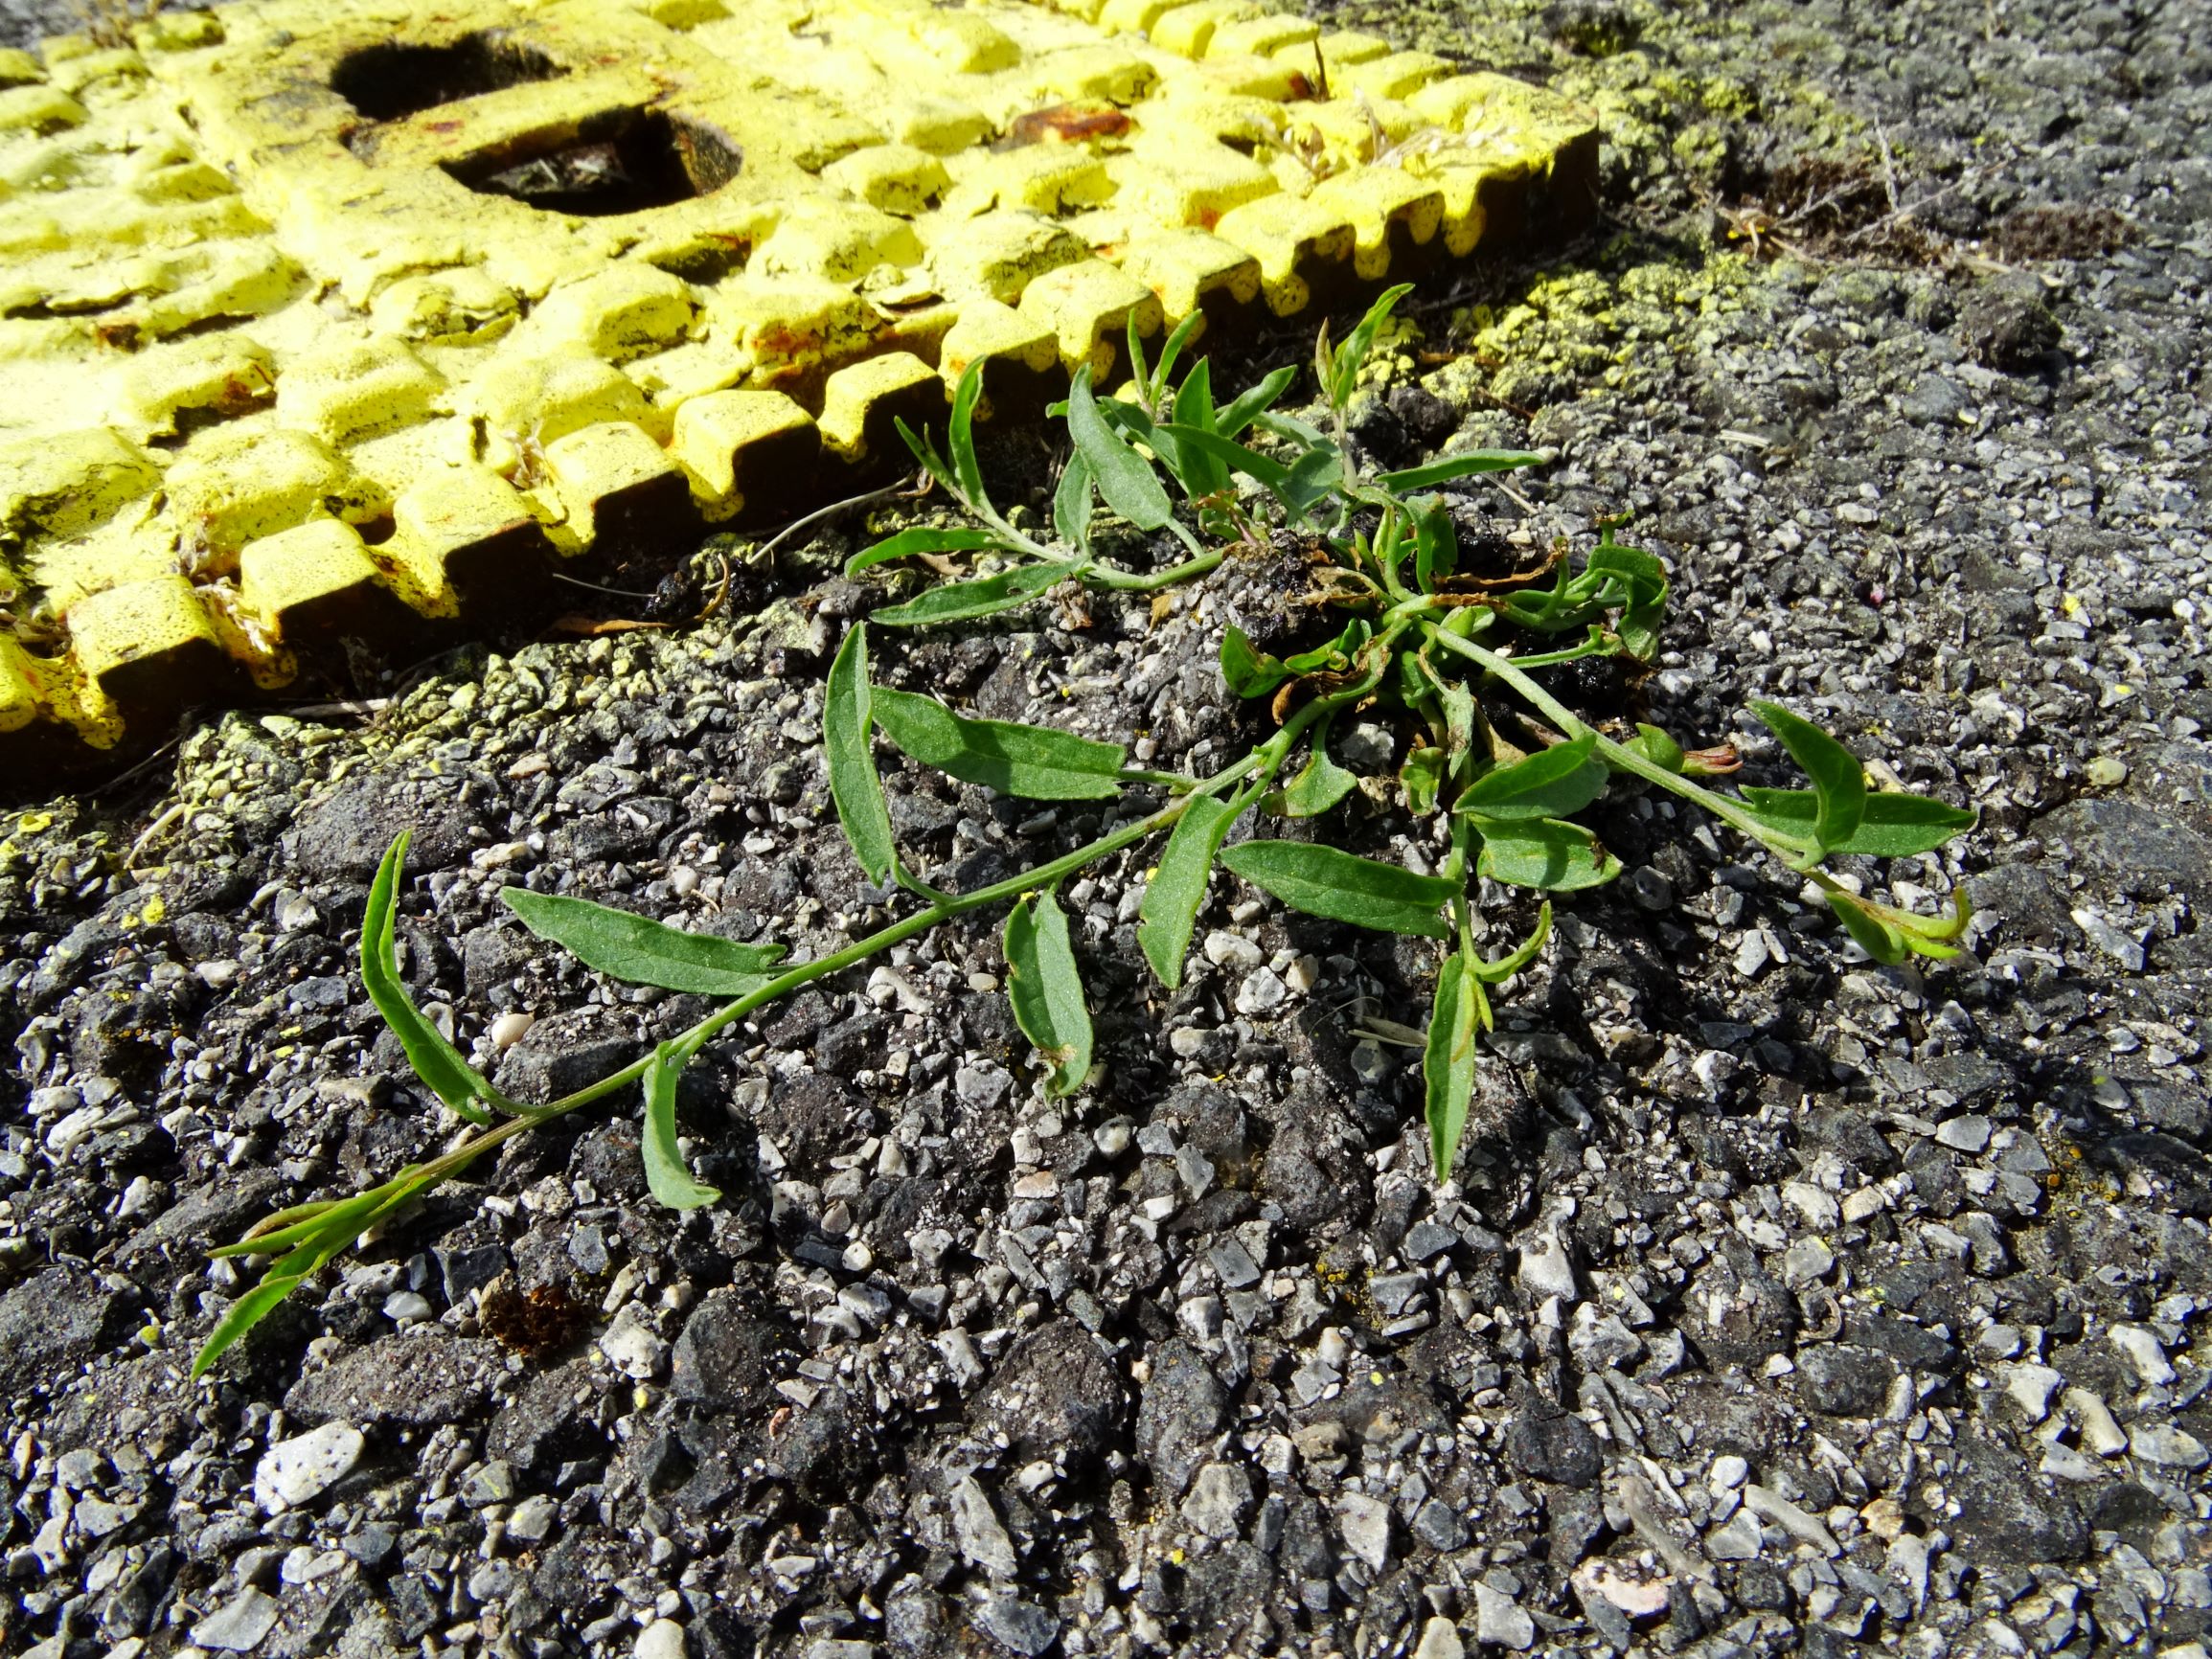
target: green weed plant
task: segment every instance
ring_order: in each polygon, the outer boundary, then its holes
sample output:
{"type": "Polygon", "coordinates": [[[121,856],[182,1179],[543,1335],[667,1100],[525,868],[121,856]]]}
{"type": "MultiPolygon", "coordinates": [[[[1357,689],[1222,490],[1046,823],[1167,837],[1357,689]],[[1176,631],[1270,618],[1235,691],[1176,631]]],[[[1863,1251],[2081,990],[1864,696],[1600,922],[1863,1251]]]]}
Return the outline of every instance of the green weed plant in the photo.
{"type": "Polygon", "coordinates": [[[1231,625],[1220,645],[1220,678],[1230,696],[1268,700],[1276,729],[1224,766],[1199,777],[1131,767],[1126,747],[1042,726],[970,718],[934,699],[873,683],[868,623],[850,628],[828,674],[821,736],[842,830],[871,883],[911,900],[909,913],[840,950],[791,965],[781,946],[729,943],[584,900],[508,887],[502,897],[527,928],[613,979],[725,1000],[644,1058],[545,1106],[506,1098],[417,1010],[399,975],[392,928],[407,838],[394,841],[371,889],[360,944],[363,985],[422,1082],[473,1129],[458,1147],[355,1195],[285,1208],[216,1255],[267,1259],[262,1280],[227,1309],[194,1362],[200,1375],[296,1287],[429,1190],[531,1128],[636,1087],[643,1097],[643,1164],[652,1196],[678,1211],[719,1198],[687,1170],[676,1140],[676,1080],[703,1044],[770,1003],[969,913],[1006,907],[1007,995],[1053,1096],[1080,1090],[1093,1068],[1093,1029],[1060,886],[1103,859],[1161,837],[1139,914],[1138,945],[1161,987],[1175,990],[1217,867],[1301,913],[1364,928],[1436,940],[1443,951],[1425,1047],[1425,1113],[1436,1179],[1448,1180],[1466,1123],[1492,991],[1537,958],[1551,928],[1551,898],[1610,882],[1622,866],[1579,819],[1623,779],[1669,793],[1717,817],[1813,883],[1857,943],[1880,963],[1955,956],[1968,907],[1931,918],[1860,897],[1823,867],[1835,855],[1907,856],[1934,851],[1973,823],[1974,815],[1921,794],[1870,791],[1859,760],[1813,723],[1771,702],[1751,707],[1809,780],[1810,788],[1716,790],[1708,780],[1735,769],[1730,750],[1688,752],[1653,724],[1618,739],[1595,729],[1543,685],[1542,671],[1586,658],[1653,659],[1670,590],[1662,562],[1604,531],[1580,562],[1559,558],[1547,584],[1488,581],[1462,571],[1454,522],[1437,485],[1539,464],[1533,452],[1474,450],[1401,471],[1367,471],[1349,442],[1346,420],[1369,349],[1403,288],[1390,289],[1339,345],[1322,334],[1313,369],[1328,430],[1274,410],[1295,375],[1282,368],[1226,403],[1217,403],[1206,358],[1173,379],[1197,320],[1175,330],[1151,364],[1131,329],[1129,387],[1100,398],[1085,369],[1060,406],[1071,443],[1044,539],[1019,528],[989,499],[972,440],[982,380],[974,368],[958,383],[941,451],[932,437],[899,428],[923,467],[969,522],[902,531],[855,556],[849,576],[913,556],[972,555],[989,568],[873,612],[878,630],[970,622],[1036,604],[1062,586],[1150,593],[1202,578],[1239,550],[1265,551],[1287,534],[1322,550],[1311,598],[1342,625],[1324,645],[1278,658],[1231,625]],[[879,737],[911,761],[1007,795],[1052,803],[1143,797],[1145,808],[1086,845],[973,892],[942,892],[912,871],[897,844],[877,760],[879,737]],[[1329,753],[1334,722],[1367,709],[1395,714],[1413,734],[1396,782],[1416,817],[1446,824],[1442,868],[1426,875],[1307,839],[1228,836],[1250,814],[1325,826],[1360,781],[1329,753]],[[1529,937],[1496,958],[1476,948],[1481,878],[1546,895],[1529,937]],[[1122,569],[1093,545],[1099,507],[1136,531],[1173,537],[1186,557],[1152,572],[1122,569]]]}

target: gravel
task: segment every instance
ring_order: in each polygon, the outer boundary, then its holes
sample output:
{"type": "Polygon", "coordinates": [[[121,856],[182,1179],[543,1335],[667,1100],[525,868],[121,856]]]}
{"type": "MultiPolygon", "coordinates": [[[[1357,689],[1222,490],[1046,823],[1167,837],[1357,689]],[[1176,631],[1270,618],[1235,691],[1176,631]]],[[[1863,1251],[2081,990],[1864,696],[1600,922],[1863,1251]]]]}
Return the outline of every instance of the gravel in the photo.
{"type": "MultiPolygon", "coordinates": [[[[880,1656],[1546,1651],[2201,1653],[2211,1623],[2211,1110],[2201,1030],[2212,1010],[2212,783],[2205,371],[2210,57],[2182,7],[1778,7],[1707,17],[1598,4],[1385,4],[1331,14],[1546,77],[1602,110],[1608,224],[1587,245],[1425,292],[1357,431],[1393,463],[1449,441],[1556,446],[1556,464],[1467,498],[1466,524],[1536,551],[1622,510],[1675,566],[1678,615],[1635,711],[1785,778],[1745,702],[1773,695],[1816,716],[1897,781],[1980,807],[1978,830],[1940,855],[1846,873],[1925,907],[1962,884],[1979,910],[1960,962],[1894,971],[1866,963],[1772,861],[1632,796],[1598,814],[1632,879],[1561,904],[1554,944],[1500,997],[1459,1179],[1429,1184],[1416,1069],[1377,1021],[1419,1022],[1434,954],[1216,889],[1182,993],[1159,996],[1132,943],[1145,854],[1103,865],[1063,894],[1097,1012],[1102,1080],[1051,1103],[1004,1008],[995,918],[950,928],[771,1011],[701,1054],[678,1104],[695,1170],[725,1198],[679,1217],[647,1197],[631,1103],[531,1135],[331,1269],[199,1385],[188,1359],[245,1281],[205,1252],[266,1213],[435,1156],[458,1125],[411,1078],[351,977],[369,869],[394,828],[417,830],[398,931],[418,997],[507,1088],[541,1100],[630,1060],[700,1011],[694,999],[613,986],[526,938],[496,897],[517,880],[819,955],[886,914],[833,832],[814,737],[826,657],[872,593],[832,578],[858,526],[787,550],[764,612],[682,630],[459,652],[388,684],[372,721],[229,716],[103,796],[17,803],[0,861],[0,1388],[1,1648],[55,1658],[167,1652],[880,1656]]],[[[1006,630],[878,644],[888,681],[1148,746],[1146,765],[1220,754],[1256,730],[1220,703],[1210,655],[1225,623],[1283,630],[1280,583],[1243,562],[1160,605],[1027,615],[1006,630]]],[[[1099,832],[1097,807],[1052,813],[893,768],[892,817],[926,873],[970,886],[1099,832]]],[[[1340,762],[1386,770],[1397,737],[1381,723],[1342,735],[1340,762]]],[[[1378,803],[1350,818],[1367,850],[1402,856],[1404,823],[1378,803]]]]}

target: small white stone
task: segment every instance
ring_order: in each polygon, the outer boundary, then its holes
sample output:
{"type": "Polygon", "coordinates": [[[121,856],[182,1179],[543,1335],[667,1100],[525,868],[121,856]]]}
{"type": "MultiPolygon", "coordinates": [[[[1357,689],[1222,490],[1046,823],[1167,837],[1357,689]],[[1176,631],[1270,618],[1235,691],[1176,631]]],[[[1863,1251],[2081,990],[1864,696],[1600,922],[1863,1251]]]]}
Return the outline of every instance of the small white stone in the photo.
{"type": "Polygon", "coordinates": [[[1741,1487],[1749,1476],[1749,1466],[1746,1460],[1736,1454],[1724,1454],[1714,1459],[1708,1473],[1708,1487],[1715,1491],[1732,1490],[1741,1487]]]}
{"type": "Polygon", "coordinates": [[[1347,1547],[1378,1574],[1387,1569],[1390,1557],[1390,1511],[1384,1503],[1364,1494],[1351,1493],[1340,1496],[1335,1507],[1339,1531],[1347,1547]]]}
{"type": "Polygon", "coordinates": [[[1534,1644],[1536,1633],[1533,1620],[1511,1597],[1479,1580],[1473,1587],[1477,1607],[1477,1637],[1480,1642],[1516,1649],[1526,1649],[1534,1644]]]}
{"type": "Polygon", "coordinates": [[[2155,1333],[2139,1326],[2120,1325],[2113,1328],[2109,1335],[2111,1343],[2124,1356],[2139,1380],[2145,1385],[2159,1386],[2171,1383],[2177,1375],[2155,1333]]]}
{"type": "Polygon", "coordinates": [[[1536,1298],[1556,1296],[1571,1303],[1577,1295],[1575,1274],[1564,1245],[1555,1233],[1545,1231],[1538,1234],[1522,1248],[1517,1276],[1520,1286],[1536,1298]]]}
{"type": "Polygon", "coordinates": [[[2206,1446],[2194,1436],[2173,1425],[2137,1422],[2130,1432],[2131,1450],[2137,1459],[2159,1466],[2192,1470],[2202,1467],[2208,1460],[2206,1446]]]}
{"type": "Polygon", "coordinates": [[[412,1291],[399,1291],[387,1298],[382,1305],[383,1313],[396,1323],[403,1325],[419,1323],[430,1319],[434,1310],[428,1300],[420,1293],[412,1291]]]}
{"type": "Polygon", "coordinates": [[[1987,1147],[1991,1139],[1992,1125],[1990,1119],[1977,1113],[1950,1118],[1939,1126],[1935,1138],[1941,1146],[1972,1155],[1979,1155],[1987,1147]]]}
{"type": "Polygon", "coordinates": [[[1237,934],[1218,929],[1208,934],[1201,948],[1208,961],[1232,972],[1247,973],[1261,966],[1266,958],[1258,945],[1237,934]]]}
{"type": "Polygon", "coordinates": [[[1464,1659],[1464,1646],[1456,1628],[1450,1620],[1441,1617],[1430,1617],[1425,1625],[1412,1659],[1464,1659]]]}
{"type": "Polygon", "coordinates": [[[2047,1414],[2052,1396],[2064,1383],[2062,1375],[2053,1368],[2038,1364],[2018,1364],[2003,1367],[2001,1373],[2007,1393],[2032,1421],[2041,1422],[2047,1414]]]}
{"type": "Polygon", "coordinates": [[[2064,1398],[2064,1407],[2075,1415],[2081,1426],[2083,1449],[2100,1457],[2114,1457],[2128,1447],[2128,1438],[2101,1398],[2082,1387],[2068,1388],[2064,1398]]]}
{"type": "Polygon", "coordinates": [[[1247,976],[1240,987],[1235,999],[1236,1011],[1248,1016],[1270,1012],[1281,1006],[1288,998],[1288,990],[1281,977],[1269,968],[1263,966],[1247,976]]]}
{"type": "Polygon", "coordinates": [[[632,1659],[687,1659],[688,1644],[684,1626],[671,1619],[655,1619],[640,1632],[632,1648],[632,1659]]]}
{"type": "Polygon", "coordinates": [[[1819,1231],[1826,1231],[1836,1227],[1839,1218],[1839,1207],[1836,1198],[1821,1189],[1804,1181],[1792,1180],[1782,1186],[1781,1194],[1785,1202],[1799,1213],[1810,1227],[1819,1231]]]}
{"type": "Polygon", "coordinates": [[[657,1375],[667,1359],[670,1345],[651,1328],[636,1303],[625,1304],[600,1340],[599,1349],[615,1368],[635,1380],[646,1380],[657,1375]]]}
{"type": "Polygon", "coordinates": [[[1240,1466],[1223,1463],[1212,1463],[1200,1468],[1182,1506],[1182,1513],[1194,1528],[1209,1536],[1223,1540],[1238,1537],[1244,1513],[1252,1503],[1249,1479],[1240,1466]]]}
{"type": "MultiPolygon", "coordinates": [[[[1593,1596],[1604,1599],[1632,1619],[1652,1617],[1668,1609],[1670,1582],[1665,1577],[1652,1578],[1633,1576],[1613,1560],[1594,1557],[1584,1561],[1571,1576],[1574,1586],[1585,1605],[1593,1596]]],[[[1757,1552],[1760,1537],[1755,1524],[1748,1523],[1748,1517],[1739,1517],[1748,1525],[1752,1556],[1757,1552]]],[[[1708,1537],[1708,1548],[1719,1534],[1708,1537]]],[[[1748,1555],[1722,1558],[1751,1558],[1748,1555]]]]}
{"type": "Polygon", "coordinates": [[[1840,1208],[1842,1218],[1852,1224],[1861,1223],[1889,1206],[1889,1195],[1880,1186],[1870,1184],[1858,1189],[1843,1198],[1840,1208]]]}
{"type": "Polygon", "coordinates": [[[536,1023],[536,1015],[520,1011],[512,1011],[497,1017],[490,1026],[488,1034],[493,1049],[503,1052],[513,1047],[524,1037],[536,1023]]]}
{"type": "Polygon", "coordinates": [[[272,1444],[258,1463],[254,1479],[254,1497],[262,1511],[273,1515],[312,1501],[350,1472],[357,1465],[365,1443],[363,1434],[351,1423],[331,1420],[303,1435],[272,1444]]]}

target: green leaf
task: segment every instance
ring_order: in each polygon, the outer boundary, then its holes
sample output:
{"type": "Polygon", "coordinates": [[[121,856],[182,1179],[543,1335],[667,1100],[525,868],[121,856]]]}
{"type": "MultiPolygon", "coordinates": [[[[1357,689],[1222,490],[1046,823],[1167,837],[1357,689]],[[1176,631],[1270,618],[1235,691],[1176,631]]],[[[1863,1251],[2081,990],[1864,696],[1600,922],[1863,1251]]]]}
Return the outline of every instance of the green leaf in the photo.
{"type": "Polygon", "coordinates": [[[1425,816],[1435,809],[1449,758],[1444,749],[1432,745],[1417,744],[1409,749],[1399,774],[1400,783],[1405,793],[1409,809],[1415,816],[1425,816]]]}
{"type": "Polygon", "coordinates": [[[911,626],[976,620],[1015,609],[1032,602],[1060,581],[1078,577],[1087,564],[1081,560],[1050,560],[1015,566],[987,577],[933,587],[906,603],[875,611],[870,620],[887,626],[911,626]]]}
{"type": "Polygon", "coordinates": [[[975,529],[917,527],[904,530],[854,555],[847,562],[843,573],[849,578],[881,563],[915,555],[983,550],[1003,546],[1004,538],[989,531],[975,529]]]}
{"type": "Polygon", "coordinates": [[[1335,638],[1307,651],[1296,653],[1283,660],[1283,666],[1292,676],[1302,676],[1318,672],[1345,672],[1351,669],[1360,649],[1371,636],[1372,629],[1364,618],[1353,618],[1335,638]]]}
{"type": "MultiPolygon", "coordinates": [[[[1183,318],[1163,343],[1157,362],[1147,384],[1147,402],[1157,407],[1176,362],[1189,341],[1205,320],[1203,310],[1194,310],[1183,318]]],[[[1131,312],[1132,326],[1135,314],[1131,312]]]]}
{"type": "Polygon", "coordinates": [[[1126,753],[1122,745],[1093,740],[1049,727],[962,717],[934,698],[880,688],[875,692],[875,723],[910,758],[966,781],[1023,798],[1045,800],[1100,799],[1117,795],[1126,753]]]}
{"type": "MultiPolygon", "coordinates": [[[[1901,792],[1873,791],[1866,794],[1860,824],[1847,841],[1830,851],[1845,853],[1888,857],[1907,856],[1933,851],[1977,822],[1977,815],[1927,796],[1901,792]]],[[[1745,786],[1741,792],[1745,805],[1763,821],[1789,834],[1813,834],[1817,822],[1818,797],[1814,792],[1745,786]]]]}
{"type": "Polygon", "coordinates": [[[1311,915],[1383,931],[1438,938],[1448,937],[1448,928],[1436,912],[1460,890],[1457,884],[1447,879],[1418,875],[1400,867],[1366,859],[1323,846],[1283,841],[1253,840],[1226,850],[1221,861],[1236,874],[1296,909],[1311,915]]]}
{"type": "Polygon", "coordinates": [[[895,417],[894,425],[902,441],[928,475],[954,499],[961,499],[964,493],[956,476],[926,435],[918,434],[901,418],[895,417]]]}
{"type": "Polygon", "coordinates": [[[1552,924],[1552,908],[1548,898],[1540,906],[1538,922],[1529,939],[1505,957],[1472,963],[1473,972],[1486,984],[1502,984],[1534,961],[1547,940],[1552,924]]]}
{"type": "Polygon", "coordinates": [[[1678,774],[1684,770],[1685,754],[1680,745],[1662,728],[1648,722],[1639,722],[1637,726],[1638,737],[1631,745],[1651,761],[1664,769],[1678,774]]]}
{"type": "Polygon", "coordinates": [[[1232,623],[1225,629],[1219,654],[1221,676],[1227,688],[1240,697],[1249,698],[1267,694],[1291,676],[1291,670],[1279,658],[1256,648],[1242,628],[1232,623]]]}
{"type": "Polygon", "coordinates": [[[618,979],[685,992],[730,997],[745,996],[773,977],[773,966],[786,952],[782,945],[747,945],[709,935],[687,933],[647,918],[569,896],[539,893],[511,885],[500,896],[535,934],[563,947],[590,966],[618,979]]]}
{"type": "Polygon", "coordinates": [[[681,1211],[715,1203],[721,1195],[718,1189],[697,1182],[687,1169],[677,1144],[676,1097],[679,1076],[691,1057],[691,1050],[672,1041],[657,1045],[643,1079],[646,1105],[641,1148],[648,1186],[652,1197],[667,1208],[681,1211]]]}
{"type": "Polygon", "coordinates": [[[967,503],[979,510],[988,511],[989,503],[976,459],[972,437],[972,418],[982,391],[982,359],[977,359],[969,363],[956,386],[949,416],[948,442],[955,475],[967,503]]]}
{"type": "MultiPolygon", "coordinates": [[[[202,1376],[223,1353],[285,1299],[294,1289],[354,1241],[387,1206],[395,1187],[403,1183],[403,1178],[330,1206],[304,1227],[304,1235],[265,1270],[257,1285],[231,1304],[194,1357],[191,1375],[202,1376]]],[[[291,1229],[293,1235],[303,1235],[303,1229],[291,1229]]],[[[269,1241],[272,1250],[278,1247],[273,1237],[269,1241]]]]}
{"type": "Polygon", "coordinates": [[[1385,290],[1375,302],[1334,352],[1331,366],[1332,384],[1326,389],[1334,406],[1340,409],[1347,405],[1357,386],[1359,373],[1371,350],[1378,332],[1399,300],[1413,290],[1411,284],[1402,284],[1385,290]]]}
{"type": "Polygon", "coordinates": [[[1495,450],[1478,450],[1448,456],[1416,467],[1381,474],[1377,481],[1382,489],[1398,494],[1471,475],[1516,469],[1539,464],[1544,458],[1533,452],[1495,450]]]}
{"type": "Polygon", "coordinates": [[[1620,874],[1621,864],[1583,827],[1554,819],[1495,820],[1477,817],[1475,823],[1484,839],[1477,862],[1477,873],[1502,883],[1554,892],[1573,891],[1604,884],[1620,874]]]}
{"type": "Polygon", "coordinates": [[[1008,993],[1016,1023],[1049,1068],[1048,1095],[1062,1096],[1080,1087],[1091,1067],[1092,1028],[1064,915],[1049,890],[1018,899],[1008,917],[1002,940],[1009,967],[1008,993]]]}
{"type": "Polygon", "coordinates": [[[1179,420],[1162,425],[1158,430],[1173,440],[1180,451],[1186,454],[1195,451],[1209,455],[1279,495],[1288,483],[1289,467],[1230,440],[1221,434],[1184,423],[1179,420]]]}
{"type": "Polygon", "coordinates": [[[1299,518],[1309,515],[1312,508],[1342,487],[1347,477],[1342,455],[1332,445],[1324,445],[1307,451],[1292,464],[1281,487],[1276,492],[1288,511],[1299,518]]]}
{"type": "Polygon", "coordinates": [[[1641,660],[1650,660],[1656,652],[1669,587],[1664,565],[1651,554],[1613,543],[1609,527],[1597,549],[1591,552],[1585,571],[1616,574],[1630,591],[1630,599],[1624,607],[1616,632],[1630,652],[1641,660]]]}
{"type": "Polygon", "coordinates": [[[1153,469],[1110,429],[1101,416],[1092,390],[1087,363],[1076,375],[1068,400],[1068,423],[1071,437],[1090,466],[1101,497],[1106,506],[1139,530],[1155,531],[1164,527],[1172,516],[1173,507],[1153,469]]]}
{"type": "Polygon", "coordinates": [[[1758,701],[1751,705],[1754,714],[1777,736],[1792,758],[1813,781],[1817,803],[1813,831],[1822,849],[1835,852],[1851,840],[1862,820],[1867,794],[1862,764],[1842,744],[1813,724],[1771,702],[1758,701]]]}
{"type": "Polygon", "coordinates": [[[403,830],[397,836],[381,861],[367,901],[360,948],[362,979],[370,999],[399,1040],[405,1056],[419,1078],[456,1114],[481,1126],[492,1122],[484,1105],[488,1102],[510,1110],[513,1104],[468,1064],[456,1049],[416,1008],[399,975],[394,939],[396,897],[410,833],[403,830]]]}
{"type": "Polygon", "coordinates": [[[1603,794],[1609,777],[1605,765],[1593,758],[1595,736],[1586,732],[1582,738],[1548,748],[1480,777],[1459,797],[1455,809],[1496,821],[1557,818],[1580,810],[1603,794]]]}
{"type": "Polygon", "coordinates": [[[1416,580],[1422,592],[1434,592],[1438,581],[1455,573],[1457,557],[1456,529],[1448,506],[1441,496],[1429,496],[1410,505],[1416,542],[1416,580]]]}
{"type": "Polygon", "coordinates": [[[1485,998],[1480,981],[1464,951],[1448,958],[1439,973],[1425,1051],[1425,1117],[1431,1137],[1433,1165],[1438,1182],[1448,1179],[1456,1148],[1464,1130],[1475,1077],[1476,1033],[1485,998]]]}
{"type": "Polygon", "coordinates": [[[846,634],[826,682],[823,716],[824,746],[832,793],[841,826],[869,882],[880,887],[898,863],[897,849],[872,748],[873,691],[869,681],[865,624],[855,624],[846,634]]]}
{"type": "Polygon", "coordinates": [[[1271,803],[1269,809],[1288,818],[1316,817],[1329,811],[1357,786],[1357,776],[1334,762],[1326,749],[1327,723],[1315,729],[1307,764],[1271,803]]]}
{"type": "Polygon", "coordinates": [[[1277,369],[1218,411],[1208,429],[1225,439],[1234,439],[1278,399],[1295,378],[1296,369],[1291,365],[1277,369]]]}
{"type": "Polygon", "coordinates": [[[1869,909],[1845,895],[1830,893],[1828,897],[1831,906],[1853,939],[1878,962],[1893,966],[1902,962],[1908,952],[1907,941],[1901,931],[1882,920],[1869,909]]]}
{"type": "MultiPolygon", "coordinates": [[[[1211,433],[1215,423],[1208,358],[1196,363],[1176,394],[1172,425],[1211,433]]],[[[1225,459],[1200,446],[1178,444],[1178,475],[1187,492],[1196,500],[1229,489],[1231,481],[1225,459]]]]}
{"type": "Polygon", "coordinates": [[[1093,481],[1088,464],[1079,452],[1070,453],[1055,493],[1053,509],[1056,533],[1063,542],[1083,552],[1087,552],[1093,503],[1093,481]]]}
{"type": "Polygon", "coordinates": [[[1172,992],[1181,987],[1184,964],[1198,909],[1204,898],[1208,877],[1222,839],[1238,812],[1235,807],[1211,796],[1192,797],[1171,833],[1142,899],[1137,942],[1159,981],[1172,992]]]}

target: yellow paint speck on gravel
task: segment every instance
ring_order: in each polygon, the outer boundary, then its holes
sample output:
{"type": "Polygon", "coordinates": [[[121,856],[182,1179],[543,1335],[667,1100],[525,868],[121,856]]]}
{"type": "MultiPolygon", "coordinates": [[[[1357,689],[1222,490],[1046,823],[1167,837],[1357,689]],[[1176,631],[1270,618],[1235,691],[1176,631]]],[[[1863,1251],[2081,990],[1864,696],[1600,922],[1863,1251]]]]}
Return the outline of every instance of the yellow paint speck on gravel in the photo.
{"type": "Polygon", "coordinates": [[[890,0],[248,0],[140,24],[130,50],[62,36],[0,75],[0,774],[26,784],[164,731],[179,706],[280,688],[350,646],[494,609],[547,563],[599,547],[673,546],[704,525],[785,515],[900,464],[891,420],[941,417],[950,380],[981,361],[989,407],[1034,409],[1083,363],[1112,375],[1129,321],[1151,334],[1202,310],[1210,327],[1342,304],[1381,283],[1587,215],[1596,152],[1592,117],[1536,87],[1233,0],[1065,0],[1060,5],[890,0]]]}

